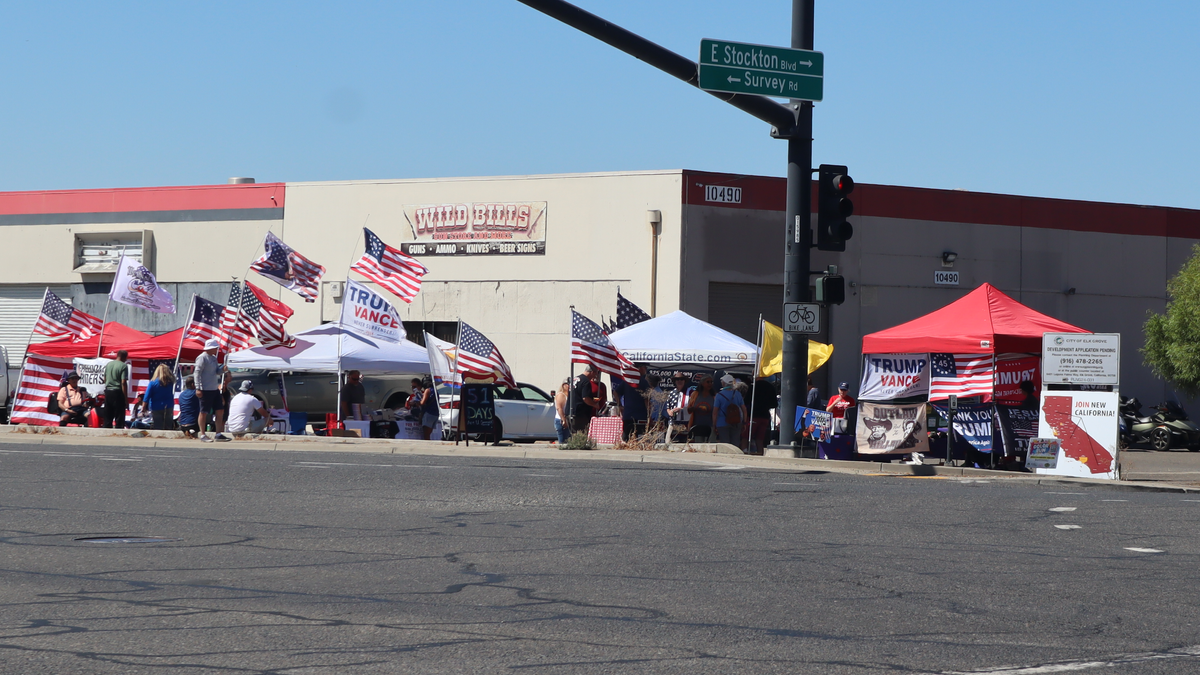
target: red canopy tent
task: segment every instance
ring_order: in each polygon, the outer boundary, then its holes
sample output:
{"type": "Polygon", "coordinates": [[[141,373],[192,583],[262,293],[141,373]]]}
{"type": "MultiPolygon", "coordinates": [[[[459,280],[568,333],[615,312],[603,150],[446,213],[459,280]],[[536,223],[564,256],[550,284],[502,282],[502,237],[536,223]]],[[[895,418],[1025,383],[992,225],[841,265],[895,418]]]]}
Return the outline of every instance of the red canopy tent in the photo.
{"type": "Polygon", "coordinates": [[[894,353],[902,354],[919,353],[996,354],[1013,352],[1040,353],[1042,348],[1042,333],[1048,332],[1087,333],[1091,332],[1042,314],[1021,304],[990,284],[985,283],[966,296],[934,312],[895,327],[863,336],[863,354],[894,353]]]}
{"type": "Polygon", "coordinates": [[[180,338],[184,329],[180,328],[165,334],[125,344],[115,345],[110,350],[107,335],[104,344],[105,349],[103,356],[114,359],[118,349],[125,349],[131,359],[163,360],[170,359],[175,359],[178,352],[182,361],[194,361],[203,350],[203,344],[195,340],[184,340],[181,347],[180,338]]]}
{"type": "Polygon", "coordinates": [[[69,359],[76,358],[96,358],[99,349],[103,346],[106,352],[125,348],[128,344],[148,339],[152,336],[116,322],[109,322],[104,327],[102,344],[99,336],[94,336],[86,340],[74,342],[67,338],[29,345],[26,353],[55,358],[69,359]]]}

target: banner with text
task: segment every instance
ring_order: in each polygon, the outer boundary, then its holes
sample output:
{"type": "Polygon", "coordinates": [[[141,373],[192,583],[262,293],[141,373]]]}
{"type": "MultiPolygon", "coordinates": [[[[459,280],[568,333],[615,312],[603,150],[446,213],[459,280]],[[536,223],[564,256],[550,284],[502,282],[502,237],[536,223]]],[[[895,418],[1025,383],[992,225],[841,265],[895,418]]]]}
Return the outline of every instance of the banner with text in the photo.
{"type": "Polygon", "coordinates": [[[80,376],[79,386],[87,391],[90,396],[95,397],[105,393],[105,368],[112,359],[102,358],[89,359],[77,357],[73,359],[74,369],[80,376]]]}
{"type": "Polygon", "coordinates": [[[381,295],[368,287],[353,280],[347,279],[340,322],[345,327],[364,336],[398,343],[407,336],[401,318],[393,306],[381,295]]]}
{"type": "Polygon", "coordinates": [[[1038,469],[1038,473],[1112,479],[1117,479],[1118,397],[1117,392],[1075,391],[1044,392],[1041,407],[1038,432],[1040,438],[1058,438],[1060,447],[1058,464],[1054,469],[1038,469]]]}
{"type": "Polygon", "coordinates": [[[858,397],[862,400],[888,401],[894,399],[928,395],[929,386],[929,354],[864,354],[863,369],[858,397]]]}
{"type": "Polygon", "coordinates": [[[911,452],[928,453],[928,435],[925,426],[926,417],[925,412],[926,404],[887,405],[860,401],[856,434],[858,453],[866,454],[906,453],[911,452]]]}
{"type": "MultiPolygon", "coordinates": [[[[968,443],[979,452],[991,452],[993,443],[993,404],[984,404],[962,405],[958,406],[954,419],[954,430],[957,436],[968,443]]],[[[934,408],[944,417],[948,417],[948,406],[935,404],[934,408]]]]}
{"type": "Polygon", "coordinates": [[[1040,386],[1041,381],[1040,370],[1040,358],[1035,356],[1011,354],[997,356],[994,390],[994,400],[999,403],[1018,405],[1023,401],[1025,396],[1020,387],[1022,381],[1031,381],[1036,392],[1040,386]]]}
{"type": "Polygon", "coordinates": [[[545,255],[547,201],[535,202],[489,202],[404,205],[403,212],[411,231],[412,240],[401,244],[402,252],[412,256],[531,254],[545,255]]]}

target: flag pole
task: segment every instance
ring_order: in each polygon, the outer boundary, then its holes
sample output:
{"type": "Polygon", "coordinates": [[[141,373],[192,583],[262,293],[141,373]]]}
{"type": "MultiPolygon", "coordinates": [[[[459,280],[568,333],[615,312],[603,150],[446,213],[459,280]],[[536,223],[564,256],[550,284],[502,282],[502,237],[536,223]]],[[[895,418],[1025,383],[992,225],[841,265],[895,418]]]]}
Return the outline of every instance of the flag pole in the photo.
{"type": "Polygon", "coordinates": [[[194,315],[194,311],[197,294],[193,293],[187,314],[185,316],[185,323],[181,329],[181,333],[175,361],[174,370],[180,374],[177,379],[182,380],[182,373],[180,361],[182,349],[182,344],[189,325],[194,315]]]}
{"type": "MultiPolygon", "coordinates": [[[[574,399],[575,391],[575,369],[574,371],[575,362],[572,354],[570,361],[570,384],[568,398],[568,410],[571,421],[571,435],[574,435],[574,424],[573,419],[576,403],[574,399]]],[[[572,333],[573,335],[574,315],[575,305],[569,305],[572,312],[571,320],[572,326],[572,333]]]]}
{"type": "MultiPolygon", "coordinates": [[[[343,294],[342,305],[339,311],[338,316],[337,362],[338,380],[338,397],[337,395],[336,413],[339,420],[341,419],[342,411],[342,400],[343,380],[342,363],[343,335],[345,328],[342,320],[345,306],[345,293],[348,288],[349,276],[352,267],[354,263],[354,255],[357,249],[357,245],[353,245],[351,251],[350,260],[347,267],[346,277],[347,281],[343,288],[343,294]]],[[[368,212],[367,220],[370,214],[368,212]]],[[[364,221],[364,229],[366,222],[364,221]]]]}
{"type": "Polygon", "coordinates": [[[121,265],[124,260],[124,252],[122,248],[122,254],[118,261],[118,268],[110,289],[102,322],[101,332],[98,338],[98,342],[96,358],[100,358],[102,353],[102,347],[104,332],[106,327],[108,314],[111,303],[113,290],[115,286],[117,278],[120,274],[121,265]]]}
{"type": "MultiPolygon", "coordinates": [[[[30,331],[29,338],[27,339],[22,359],[20,371],[14,392],[19,389],[23,380],[29,353],[29,346],[36,331],[37,319],[30,331]]],[[[41,316],[41,311],[44,311],[46,299],[49,293],[49,287],[47,286],[44,291],[43,298],[43,304],[40,310],[38,320],[41,316]]],[[[9,421],[11,424],[11,409],[13,402],[9,403],[10,408],[9,421]]]]}
{"type": "MultiPolygon", "coordinates": [[[[748,431],[748,446],[753,445],[754,408],[757,392],[757,379],[759,378],[761,357],[763,346],[763,322],[762,315],[760,312],[758,323],[758,338],[756,343],[757,349],[754,372],[752,373],[751,384],[751,405],[748,417],[749,418],[748,431]]],[[[763,452],[763,448],[758,448],[759,452],[763,452]]]]}
{"type": "Polygon", "coordinates": [[[455,353],[453,366],[451,374],[451,400],[453,400],[453,387],[455,379],[459,379],[459,418],[458,431],[469,448],[469,439],[466,438],[466,428],[463,401],[463,385],[465,385],[465,378],[460,378],[458,368],[459,355],[461,348],[461,328],[462,324],[461,317],[459,315],[455,343],[455,353]]]}

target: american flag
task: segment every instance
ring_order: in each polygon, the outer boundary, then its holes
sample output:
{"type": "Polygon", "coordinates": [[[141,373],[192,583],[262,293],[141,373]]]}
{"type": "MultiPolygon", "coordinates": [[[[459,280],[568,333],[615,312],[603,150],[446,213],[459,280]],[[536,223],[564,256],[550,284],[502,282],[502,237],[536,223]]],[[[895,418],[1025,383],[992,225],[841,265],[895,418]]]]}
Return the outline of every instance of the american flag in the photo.
{"type": "Polygon", "coordinates": [[[462,374],[464,380],[468,379],[495,383],[513,388],[517,386],[510,369],[496,346],[481,333],[462,322],[457,352],[456,371],[462,374]]]}
{"type": "Polygon", "coordinates": [[[254,321],[243,312],[238,312],[241,301],[242,291],[240,282],[232,282],[228,303],[222,310],[220,317],[220,327],[221,331],[218,336],[221,351],[230,353],[249,348],[254,334],[254,321]]]}
{"type": "Polygon", "coordinates": [[[15,393],[10,414],[10,423],[46,426],[57,426],[60,417],[47,412],[48,398],[51,394],[56,394],[60,388],[61,378],[64,372],[74,370],[73,360],[44,357],[32,353],[26,359],[21,378],[15,393]]]}
{"type": "Polygon", "coordinates": [[[967,396],[992,394],[995,369],[995,362],[993,354],[955,354],[935,353],[930,356],[931,374],[929,400],[944,400],[950,395],[967,396]]]}
{"type": "Polygon", "coordinates": [[[635,386],[639,383],[641,375],[635,365],[617,351],[599,325],[572,309],[572,326],[571,349],[572,362],[593,365],[602,372],[621,379],[635,386]]]}
{"type": "Polygon", "coordinates": [[[265,254],[250,265],[251,269],[304,297],[306,302],[316,302],[321,278],[326,271],[324,267],[309,260],[295,251],[272,233],[268,231],[264,244],[265,254]]]}
{"type": "Polygon", "coordinates": [[[650,315],[633,303],[622,296],[618,290],[617,299],[617,305],[616,328],[620,330],[644,321],[651,319],[650,315]]]}
{"type": "Polygon", "coordinates": [[[294,347],[297,340],[286,332],[284,325],[293,314],[293,310],[285,304],[271,298],[261,289],[246,281],[242,297],[242,317],[250,321],[261,344],[267,347],[281,346],[294,347]]]}
{"type": "Polygon", "coordinates": [[[350,268],[374,281],[406,302],[411,303],[413,298],[419,292],[423,277],[428,271],[421,263],[400,251],[387,245],[369,229],[364,228],[366,244],[366,250],[361,258],[350,268]]]}
{"type": "Polygon", "coordinates": [[[45,291],[42,309],[34,328],[34,332],[53,338],[69,337],[77,341],[87,339],[100,333],[103,325],[101,319],[73,308],[48,289],[45,291]]]}
{"type": "Polygon", "coordinates": [[[222,335],[220,320],[225,307],[195,295],[193,302],[193,308],[191,317],[185,328],[184,339],[189,339],[201,342],[214,338],[220,339],[222,335]]]}

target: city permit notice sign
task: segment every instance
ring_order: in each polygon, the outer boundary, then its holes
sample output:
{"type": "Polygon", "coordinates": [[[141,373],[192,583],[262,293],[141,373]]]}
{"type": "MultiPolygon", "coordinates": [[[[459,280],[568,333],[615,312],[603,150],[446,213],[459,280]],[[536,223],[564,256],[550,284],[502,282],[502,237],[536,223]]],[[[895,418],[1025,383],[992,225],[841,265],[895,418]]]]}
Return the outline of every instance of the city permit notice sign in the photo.
{"type": "Polygon", "coordinates": [[[1120,355],[1120,334],[1084,333],[1043,333],[1042,382],[1049,384],[1119,385],[1120,355]]]}

